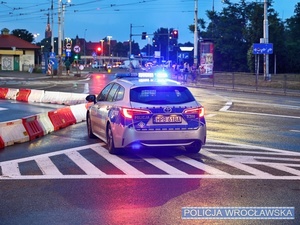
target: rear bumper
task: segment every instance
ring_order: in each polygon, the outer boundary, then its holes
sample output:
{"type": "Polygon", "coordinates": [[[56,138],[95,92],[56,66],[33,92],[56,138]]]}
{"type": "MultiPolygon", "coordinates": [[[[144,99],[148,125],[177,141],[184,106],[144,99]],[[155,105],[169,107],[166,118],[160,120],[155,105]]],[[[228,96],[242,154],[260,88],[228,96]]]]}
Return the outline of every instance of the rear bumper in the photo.
{"type": "Polygon", "coordinates": [[[138,143],[145,146],[186,146],[191,144],[196,141],[201,141],[202,145],[205,145],[206,139],[206,126],[204,123],[199,129],[195,130],[189,130],[155,131],[138,131],[133,128],[125,128],[121,135],[120,131],[117,131],[118,135],[114,135],[114,143],[116,148],[122,148],[130,146],[134,144],[138,143]]]}

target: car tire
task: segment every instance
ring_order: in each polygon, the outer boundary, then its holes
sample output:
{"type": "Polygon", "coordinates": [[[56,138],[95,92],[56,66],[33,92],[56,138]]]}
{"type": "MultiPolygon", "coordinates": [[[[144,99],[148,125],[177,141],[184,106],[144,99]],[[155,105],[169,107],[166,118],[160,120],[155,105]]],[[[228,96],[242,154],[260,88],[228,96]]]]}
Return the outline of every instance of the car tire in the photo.
{"type": "Polygon", "coordinates": [[[89,113],[87,116],[87,129],[88,137],[91,138],[96,138],[96,137],[93,133],[91,123],[91,119],[89,113]]]}
{"type": "Polygon", "coordinates": [[[196,153],[200,152],[200,151],[202,147],[202,145],[200,141],[196,142],[194,142],[194,143],[188,146],[185,146],[186,151],[190,153],[196,153]]]}
{"type": "Polygon", "coordinates": [[[110,154],[115,154],[119,153],[119,149],[115,148],[114,144],[114,140],[112,131],[111,126],[109,123],[107,126],[107,147],[110,154]]]}

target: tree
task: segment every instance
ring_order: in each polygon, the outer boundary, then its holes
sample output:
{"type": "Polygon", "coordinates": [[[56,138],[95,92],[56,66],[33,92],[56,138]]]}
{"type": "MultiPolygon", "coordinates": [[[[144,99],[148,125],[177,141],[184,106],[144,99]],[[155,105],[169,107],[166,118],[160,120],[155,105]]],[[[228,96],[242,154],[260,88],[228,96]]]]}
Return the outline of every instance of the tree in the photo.
{"type": "Polygon", "coordinates": [[[167,60],[177,58],[173,55],[177,53],[174,53],[177,45],[177,39],[173,38],[172,37],[171,33],[172,33],[174,29],[172,27],[170,30],[167,28],[161,28],[154,32],[153,43],[154,52],[155,51],[160,51],[161,53],[162,59],[167,60]]]}
{"type": "Polygon", "coordinates": [[[34,35],[25,29],[16,29],[14,30],[10,33],[13,33],[11,34],[22,39],[28,42],[32,43],[34,40],[34,35]]]}
{"type": "MultiPolygon", "coordinates": [[[[250,71],[254,72],[254,56],[252,52],[254,42],[255,43],[260,43],[260,40],[263,36],[263,31],[264,9],[262,2],[249,2],[245,0],[242,0],[238,3],[233,3],[229,0],[222,1],[225,5],[221,12],[217,12],[208,10],[206,13],[210,21],[206,29],[202,29],[200,33],[201,38],[205,40],[206,39],[213,40],[215,46],[214,55],[214,66],[215,70],[228,71],[250,71]]],[[[284,71],[286,56],[284,40],[284,23],[278,18],[278,14],[272,7],[273,0],[269,0],[268,5],[269,35],[269,43],[273,43],[274,52],[277,58],[277,62],[278,71],[284,71]]],[[[273,68],[275,58],[270,55],[270,67],[273,68]]],[[[191,24],[189,29],[193,28],[191,24]]]]}
{"type": "Polygon", "coordinates": [[[300,3],[295,4],[295,11],[294,9],[295,14],[294,16],[286,20],[286,33],[285,31],[286,37],[286,46],[287,50],[285,55],[287,59],[286,64],[287,70],[290,72],[295,72],[299,73],[300,71],[300,60],[299,56],[300,48],[300,38],[299,40],[300,34],[300,3]]]}

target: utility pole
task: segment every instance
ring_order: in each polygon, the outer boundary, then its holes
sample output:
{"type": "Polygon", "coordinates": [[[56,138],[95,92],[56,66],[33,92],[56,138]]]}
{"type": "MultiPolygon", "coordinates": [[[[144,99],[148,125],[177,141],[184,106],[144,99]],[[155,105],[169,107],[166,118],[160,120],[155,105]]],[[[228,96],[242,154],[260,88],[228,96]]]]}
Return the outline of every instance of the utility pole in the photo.
{"type": "MultiPolygon", "coordinates": [[[[265,44],[269,43],[269,33],[267,11],[268,6],[267,4],[267,0],[264,0],[264,14],[263,29],[264,31],[263,36],[264,42],[265,44]]],[[[271,77],[269,73],[269,56],[268,54],[264,54],[264,78],[266,81],[271,79],[271,77]]]]}
{"type": "Polygon", "coordinates": [[[61,15],[62,7],[61,0],[58,0],[58,54],[59,60],[60,60],[62,52],[62,42],[61,44],[62,36],[62,30],[61,15]]]}
{"type": "Polygon", "coordinates": [[[51,2],[51,45],[52,49],[51,52],[55,52],[54,49],[54,37],[53,28],[54,24],[53,13],[53,0],[51,2]]]}
{"type": "Polygon", "coordinates": [[[133,26],[131,23],[130,26],[130,32],[129,47],[129,61],[131,59],[132,49],[132,36],[140,36],[142,35],[132,34],[132,28],[135,27],[145,27],[143,26],[133,26]]]}
{"type": "Polygon", "coordinates": [[[197,55],[198,51],[198,0],[195,0],[195,11],[194,22],[195,26],[194,31],[194,64],[197,65],[198,65],[198,53],[197,55]]]}

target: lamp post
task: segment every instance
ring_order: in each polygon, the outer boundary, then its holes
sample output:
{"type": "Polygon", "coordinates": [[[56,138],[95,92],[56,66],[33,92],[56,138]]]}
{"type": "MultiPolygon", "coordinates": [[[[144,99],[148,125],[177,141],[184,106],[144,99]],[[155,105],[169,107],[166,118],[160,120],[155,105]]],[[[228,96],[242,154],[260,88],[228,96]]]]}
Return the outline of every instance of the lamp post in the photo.
{"type": "Polygon", "coordinates": [[[103,46],[104,40],[102,40],[104,39],[100,40],[101,44],[101,56],[103,56],[103,52],[104,50],[103,46]]]}
{"type": "MultiPolygon", "coordinates": [[[[269,41],[269,34],[268,23],[267,10],[268,6],[267,4],[267,0],[264,0],[264,13],[263,30],[264,28],[263,36],[264,42],[266,45],[269,41]]],[[[264,79],[266,80],[270,80],[271,78],[269,72],[269,56],[268,54],[264,54],[264,79]]]]}
{"type": "Polygon", "coordinates": [[[111,64],[111,42],[112,36],[107,36],[107,38],[109,42],[108,41],[109,49],[109,60],[111,64]]]}
{"type": "MultiPolygon", "coordinates": [[[[64,29],[65,28],[61,25],[64,25],[64,17],[65,5],[66,4],[62,3],[62,0],[58,0],[58,55],[59,65],[58,74],[61,75],[62,71],[61,61],[62,49],[62,29],[64,29]]],[[[67,0],[68,3],[72,2],[70,1],[72,0],[67,0]]],[[[64,31],[63,34],[64,36],[64,31]]]]}
{"type": "MultiPolygon", "coordinates": [[[[100,55],[102,56],[99,56],[99,70],[100,68],[101,62],[100,61],[103,56],[104,49],[103,46],[104,40],[102,40],[104,39],[100,40],[101,44],[101,54],[100,55]]],[[[103,63],[103,62],[102,61],[102,63],[103,63]]]]}
{"type": "Polygon", "coordinates": [[[197,65],[198,65],[198,53],[197,55],[198,51],[198,0],[195,0],[195,10],[194,21],[195,25],[194,30],[194,64],[197,65]]]}
{"type": "Polygon", "coordinates": [[[85,67],[87,63],[86,56],[86,33],[87,29],[85,29],[84,34],[84,50],[85,64],[84,63],[85,67]]]}

